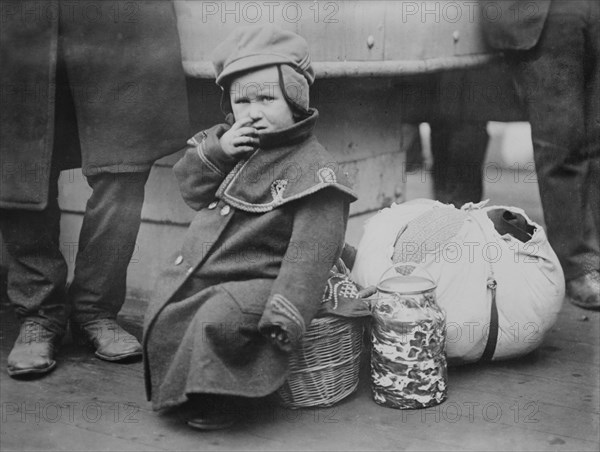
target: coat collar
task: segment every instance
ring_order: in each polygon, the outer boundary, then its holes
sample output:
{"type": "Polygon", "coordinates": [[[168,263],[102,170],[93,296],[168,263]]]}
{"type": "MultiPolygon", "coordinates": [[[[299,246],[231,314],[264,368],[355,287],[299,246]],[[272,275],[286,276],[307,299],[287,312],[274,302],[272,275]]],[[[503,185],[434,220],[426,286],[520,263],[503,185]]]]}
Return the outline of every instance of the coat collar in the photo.
{"type": "Polygon", "coordinates": [[[260,136],[260,148],[263,150],[267,150],[281,146],[288,146],[305,140],[312,134],[319,115],[317,109],[310,109],[310,116],[284,129],[270,133],[266,133],[260,136]]]}
{"type": "Polygon", "coordinates": [[[344,172],[312,134],[318,117],[318,112],[313,109],[311,116],[281,131],[262,135],[260,139],[260,148],[245,160],[241,160],[227,176],[217,191],[217,197],[238,209],[250,212],[267,212],[288,202],[299,199],[326,188],[331,187],[346,194],[350,202],[358,198],[351,188],[347,172],[344,172]]]}

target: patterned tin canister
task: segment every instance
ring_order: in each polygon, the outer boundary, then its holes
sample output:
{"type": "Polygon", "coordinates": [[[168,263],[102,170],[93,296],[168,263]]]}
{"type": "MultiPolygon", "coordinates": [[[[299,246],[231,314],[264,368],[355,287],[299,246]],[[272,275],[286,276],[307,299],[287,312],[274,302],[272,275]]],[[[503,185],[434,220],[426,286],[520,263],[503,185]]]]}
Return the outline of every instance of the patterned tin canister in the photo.
{"type": "MultiPolygon", "coordinates": [[[[436,303],[435,292],[436,286],[433,280],[412,273],[415,265],[405,265],[411,274],[404,275],[400,274],[382,280],[377,287],[377,296],[372,304],[372,322],[371,334],[372,342],[371,365],[371,374],[373,398],[378,404],[399,409],[412,409],[429,407],[443,402],[447,396],[447,366],[445,352],[445,313],[436,303]]],[[[394,267],[399,271],[398,265],[394,267]]]]}

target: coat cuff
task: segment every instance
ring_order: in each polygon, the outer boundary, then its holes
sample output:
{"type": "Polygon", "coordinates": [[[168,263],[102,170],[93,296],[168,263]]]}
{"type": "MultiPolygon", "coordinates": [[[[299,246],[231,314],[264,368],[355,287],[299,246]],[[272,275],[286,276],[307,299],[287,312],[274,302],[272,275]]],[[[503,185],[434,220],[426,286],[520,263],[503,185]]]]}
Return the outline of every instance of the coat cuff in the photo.
{"type": "Polygon", "coordinates": [[[258,325],[258,330],[262,333],[270,327],[277,326],[286,332],[293,349],[299,345],[306,330],[305,322],[302,316],[294,304],[281,294],[273,294],[267,303],[264,311],[258,325]]]}
{"type": "Polygon", "coordinates": [[[229,129],[229,125],[221,124],[205,131],[201,131],[188,140],[188,145],[195,147],[198,156],[207,167],[221,177],[225,177],[235,166],[238,160],[234,157],[230,156],[223,151],[220,144],[220,137],[229,129]]]}

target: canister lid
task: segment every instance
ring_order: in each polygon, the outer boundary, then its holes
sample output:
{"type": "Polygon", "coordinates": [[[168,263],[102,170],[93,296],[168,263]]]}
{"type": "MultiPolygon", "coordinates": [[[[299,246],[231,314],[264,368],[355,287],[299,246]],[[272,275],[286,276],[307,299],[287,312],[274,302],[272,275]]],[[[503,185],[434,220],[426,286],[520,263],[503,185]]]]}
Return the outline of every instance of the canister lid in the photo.
{"type": "Polygon", "coordinates": [[[389,293],[400,293],[405,294],[420,293],[435,289],[436,285],[434,282],[429,279],[423,277],[411,275],[405,276],[394,276],[384,280],[377,285],[377,289],[382,292],[389,293]]]}

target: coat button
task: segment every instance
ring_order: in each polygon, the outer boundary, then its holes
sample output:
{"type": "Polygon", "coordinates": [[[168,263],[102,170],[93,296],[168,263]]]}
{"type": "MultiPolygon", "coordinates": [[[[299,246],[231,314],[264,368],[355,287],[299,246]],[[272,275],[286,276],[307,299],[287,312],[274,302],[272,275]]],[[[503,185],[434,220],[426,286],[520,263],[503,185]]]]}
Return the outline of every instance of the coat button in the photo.
{"type": "Polygon", "coordinates": [[[225,216],[229,214],[231,210],[230,206],[228,205],[226,205],[221,209],[220,214],[220,215],[225,216]]]}
{"type": "Polygon", "coordinates": [[[208,209],[212,209],[211,210],[216,208],[218,204],[218,202],[216,201],[211,202],[208,206],[208,209]]]}
{"type": "Polygon", "coordinates": [[[174,262],[175,265],[180,265],[183,261],[183,257],[184,256],[181,255],[177,256],[177,257],[174,262]]]}

